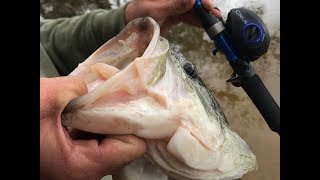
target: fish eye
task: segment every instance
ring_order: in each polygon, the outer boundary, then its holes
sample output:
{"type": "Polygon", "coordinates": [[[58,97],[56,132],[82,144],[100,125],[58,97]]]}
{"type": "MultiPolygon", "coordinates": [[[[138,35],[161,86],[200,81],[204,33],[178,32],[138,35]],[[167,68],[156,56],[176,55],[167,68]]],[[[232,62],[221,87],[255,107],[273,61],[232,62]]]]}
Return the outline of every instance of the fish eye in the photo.
{"type": "Polygon", "coordinates": [[[192,63],[188,62],[184,64],[183,67],[184,71],[192,78],[195,78],[197,75],[196,65],[195,67],[192,63]]]}

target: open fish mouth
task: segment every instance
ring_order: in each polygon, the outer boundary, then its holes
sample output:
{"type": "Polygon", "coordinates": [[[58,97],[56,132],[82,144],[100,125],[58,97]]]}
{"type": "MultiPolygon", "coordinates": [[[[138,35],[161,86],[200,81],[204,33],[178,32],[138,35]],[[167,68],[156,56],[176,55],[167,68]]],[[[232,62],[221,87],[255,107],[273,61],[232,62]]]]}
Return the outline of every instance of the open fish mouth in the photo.
{"type": "Polygon", "coordinates": [[[157,23],[149,16],[131,21],[118,35],[107,42],[103,45],[82,63],[70,74],[82,77],[87,84],[88,93],[71,101],[66,108],[62,116],[62,123],[67,126],[89,132],[104,134],[133,134],[145,139],[148,147],[147,156],[152,162],[164,170],[169,176],[179,179],[237,179],[247,172],[257,168],[256,158],[246,143],[228,124],[222,110],[217,101],[208,90],[196,72],[196,68],[171,44],[164,38],[160,36],[160,29],[157,23]]]}

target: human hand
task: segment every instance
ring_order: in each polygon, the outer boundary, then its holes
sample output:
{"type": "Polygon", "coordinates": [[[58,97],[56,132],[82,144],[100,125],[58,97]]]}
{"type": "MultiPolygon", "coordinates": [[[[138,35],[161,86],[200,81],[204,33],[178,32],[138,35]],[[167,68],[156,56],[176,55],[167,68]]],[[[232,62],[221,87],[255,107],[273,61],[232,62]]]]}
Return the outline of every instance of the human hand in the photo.
{"type": "MultiPolygon", "coordinates": [[[[155,19],[161,28],[161,34],[165,34],[168,31],[175,25],[181,22],[194,26],[199,27],[201,26],[200,22],[198,18],[193,11],[193,5],[195,4],[195,0],[132,0],[127,6],[125,10],[125,16],[126,24],[132,20],[140,17],[149,16],[155,19]]],[[[204,7],[218,17],[221,17],[221,13],[218,10],[214,9],[214,5],[212,0],[202,0],[204,7]]]]}
{"type": "Polygon", "coordinates": [[[97,180],[110,173],[114,172],[119,168],[142,155],[146,150],[145,142],[141,139],[132,135],[112,136],[103,137],[101,141],[94,139],[77,139],[69,133],[66,128],[61,125],[61,113],[70,100],[76,97],[87,93],[87,88],[85,83],[81,78],[68,76],[67,77],[51,78],[40,78],[40,176],[44,179],[57,179],[62,180],[66,179],[70,180],[75,179],[79,180],[86,179],[92,179],[97,180]]]}

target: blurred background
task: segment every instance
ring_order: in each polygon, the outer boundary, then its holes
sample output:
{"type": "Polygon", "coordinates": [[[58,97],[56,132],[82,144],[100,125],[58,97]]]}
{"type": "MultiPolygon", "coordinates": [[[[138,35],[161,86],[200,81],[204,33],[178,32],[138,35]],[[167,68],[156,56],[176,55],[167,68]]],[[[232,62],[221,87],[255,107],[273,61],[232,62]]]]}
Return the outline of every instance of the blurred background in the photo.
{"type": "MultiPolygon", "coordinates": [[[[197,66],[198,73],[208,88],[213,94],[221,105],[228,120],[231,126],[248,144],[256,155],[259,166],[258,170],[249,172],[243,176],[242,180],[276,180],[280,179],[280,137],[275,133],[271,131],[261,115],[252,102],[241,88],[238,88],[225,81],[232,75],[232,69],[223,55],[218,53],[216,57],[212,55],[213,43],[202,29],[180,24],[171,30],[165,37],[171,42],[177,46],[186,58],[197,66]]],[[[222,15],[225,21],[228,13],[232,8],[244,7],[257,13],[263,19],[269,30],[271,37],[271,41],[268,53],[261,57],[253,63],[256,71],[280,107],[280,0],[215,0],[214,3],[221,11],[222,15]]],[[[76,15],[87,13],[95,9],[113,9],[124,5],[129,0],[40,0],[40,15],[46,18],[70,17],[76,15]]]]}

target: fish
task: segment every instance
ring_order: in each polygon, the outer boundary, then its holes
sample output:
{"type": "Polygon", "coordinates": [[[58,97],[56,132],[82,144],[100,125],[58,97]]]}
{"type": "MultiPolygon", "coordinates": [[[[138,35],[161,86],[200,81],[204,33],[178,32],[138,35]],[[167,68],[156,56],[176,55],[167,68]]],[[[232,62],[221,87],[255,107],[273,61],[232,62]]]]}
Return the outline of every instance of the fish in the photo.
{"type": "Polygon", "coordinates": [[[218,102],[207,88],[197,73],[197,68],[183,56],[176,46],[160,35],[160,27],[152,17],[142,17],[129,22],[119,34],[105,43],[69,74],[83,78],[87,85],[88,93],[71,100],[65,109],[61,117],[63,125],[88,132],[103,134],[131,134],[145,139],[147,146],[145,157],[168,176],[175,179],[209,180],[218,179],[238,179],[248,172],[258,168],[256,157],[248,145],[230,126],[218,102]]]}

